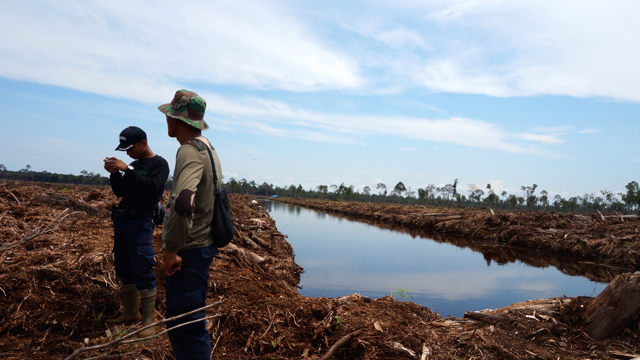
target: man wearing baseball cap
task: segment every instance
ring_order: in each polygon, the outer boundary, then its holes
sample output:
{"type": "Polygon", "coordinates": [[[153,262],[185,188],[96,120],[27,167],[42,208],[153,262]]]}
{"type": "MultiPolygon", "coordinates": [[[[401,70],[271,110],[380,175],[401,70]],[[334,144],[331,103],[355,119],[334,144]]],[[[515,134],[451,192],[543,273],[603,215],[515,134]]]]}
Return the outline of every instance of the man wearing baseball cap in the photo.
{"type": "MultiPolygon", "coordinates": [[[[122,282],[122,289],[124,300],[124,309],[118,317],[106,320],[107,324],[136,323],[140,317],[139,308],[142,307],[144,326],[155,322],[156,279],[153,270],[155,264],[152,240],[154,225],[152,220],[156,204],[161,200],[165,183],[170,172],[167,161],[154,153],[148,145],[146,133],[138,127],[129,126],[120,133],[117,151],[126,151],[127,155],[135,160],[128,165],[114,157],[104,158],[104,167],[110,174],[110,184],[115,195],[122,198],[118,206],[112,213],[114,232],[114,264],[117,276],[122,282]]],[[[152,327],[141,332],[140,336],[149,336],[154,334],[156,330],[152,327]]]]}
{"type": "MultiPolygon", "coordinates": [[[[213,217],[214,195],[214,188],[213,170],[219,179],[223,178],[218,157],[210,143],[200,132],[209,128],[204,119],[206,101],[196,93],[186,90],[178,90],[171,102],[158,107],[166,116],[169,136],[176,138],[181,145],[177,152],[173,181],[173,188],[165,216],[162,235],[164,256],[163,270],[166,276],[166,319],[206,306],[209,272],[209,268],[214,256],[218,251],[213,242],[210,225],[213,217]]],[[[211,351],[210,336],[204,319],[168,332],[169,338],[178,359],[210,359],[211,351]]],[[[203,310],[166,324],[168,328],[182,323],[205,318],[205,311],[203,310]]]]}

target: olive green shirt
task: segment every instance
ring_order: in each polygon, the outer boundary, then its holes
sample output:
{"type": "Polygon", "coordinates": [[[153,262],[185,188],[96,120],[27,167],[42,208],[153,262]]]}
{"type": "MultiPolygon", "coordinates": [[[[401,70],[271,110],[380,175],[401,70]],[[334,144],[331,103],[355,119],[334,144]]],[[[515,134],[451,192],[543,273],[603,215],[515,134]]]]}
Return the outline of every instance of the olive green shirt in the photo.
{"type": "MultiPolygon", "coordinates": [[[[206,148],[197,144],[198,147],[183,143],[177,151],[173,182],[173,188],[164,219],[162,236],[163,244],[163,251],[174,252],[210,246],[213,242],[210,225],[213,217],[213,211],[215,198],[212,167],[208,152],[206,148]],[[192,202],[194,206],[192,214],[184,216],[173,210],[178,196],[185,188],[193,192],[192,202]]],[[[203,137],[196,137],[210,147],[215,164],[218,181],[222,180],[222,176],[219,158],[207,139],[203,137]]]]}

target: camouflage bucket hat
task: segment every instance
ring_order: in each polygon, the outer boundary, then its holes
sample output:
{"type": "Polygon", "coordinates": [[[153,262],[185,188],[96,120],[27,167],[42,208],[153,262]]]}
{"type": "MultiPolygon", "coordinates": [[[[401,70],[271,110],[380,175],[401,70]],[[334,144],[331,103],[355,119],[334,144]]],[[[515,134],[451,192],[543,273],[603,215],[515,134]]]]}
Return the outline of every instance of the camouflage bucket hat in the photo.
{"type": "Polygon", "coordinates": [[[194,92],[182,89],[177,91],[171,103],[161,105],[157,107],[161,112],[171,117],[179,119],[200,130],[207,130],[209,127],[203,118],[206,107],[206,103],[204,99],[194,92]]]}

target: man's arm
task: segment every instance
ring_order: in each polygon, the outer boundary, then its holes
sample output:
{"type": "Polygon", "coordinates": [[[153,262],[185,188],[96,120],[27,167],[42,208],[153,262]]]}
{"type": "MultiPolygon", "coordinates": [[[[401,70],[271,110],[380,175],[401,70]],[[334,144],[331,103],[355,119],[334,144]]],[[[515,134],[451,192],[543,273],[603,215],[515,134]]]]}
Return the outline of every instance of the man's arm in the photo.
{"type": "Polygon", "coordinates": [[[173,189],[163,224],[163,250],[174,254],[179,248],[183,246],[190,233],[193,222],[193,214],[195,207],[195,193],[203,173],[204,165],[199,153],[194,147],[187,145],[179,148],[176,160],[175,174],[173,180],[173,189]]]}
{"type": "Polygon", "coordinates": [[[117,163],[121,161],[113,157],[108,157],[103,160],[105,164],[104,167],[110,174],[110,184],[112,189],[114,193],[117,197],[122,197],[124,194],[124,187],[122,181],[122,176],[119,170],[118,171],[117,163]]]}

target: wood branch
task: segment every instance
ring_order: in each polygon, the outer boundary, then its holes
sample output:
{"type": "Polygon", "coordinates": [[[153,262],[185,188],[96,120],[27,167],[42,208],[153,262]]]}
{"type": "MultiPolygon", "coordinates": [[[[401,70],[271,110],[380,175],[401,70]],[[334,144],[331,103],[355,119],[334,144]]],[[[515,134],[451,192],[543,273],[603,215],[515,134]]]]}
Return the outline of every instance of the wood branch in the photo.
{"type": "Polygon", "coordinates": [[[405,347],[400,343],[398,342],[394,342],[393,344],[393,348],[397,350],[400,350],[405,352],[409,355],[414,358],[417,358],[415,352],[405,347]]]}
{"type": "Polygon", "coordinates": [[[167,332],[194,322],[201,321],[212,318],[223,316],[225,314],[217,314],[212,316],[199,319],[181,324],[165,330],[158,334],[144,338],[129,341],[125,341],[144,330],[161,324],[179,319],[192,314],[220,304],[222,303],[222,299],[216,302],[180,315],[175,316],[170,318],[157,321],[152,324],[143,327],[111,342],[99,345],[87,347],[83,346],[74,351],[74,352],[63,360],[69,360],[74,359],[84,352],[100,350],[111,347],[116,347],[121,345],[147,341],[151,339],[156,338],[167,332]]]}
{"type": "Polygon", "coordinates": [[[472,311],[468,311],[464,314],[463,318],[469,318],[475,320],[486,321],[505,322],[509,322],[511,319],[507,316],[503,314],[488,314],[477,312],[472,311]]]}
{"type": "Polygon", "coordinates": [[[247,352],[252,340],[255,333],[255,331],[252,331],[252,332],[248,338],[244,348],[243,349],[244,352],[247,352]]]}
{"type": "Polygon", "coordinates": [[[426,360],[427,356],[431,353],[429,348],[427,344],[426,343],[424,344],[423,345],[421,359],[422,360],[426,360]]]}
{"type": "Polygon", "coordinates": [[[242,239],[246,245],[254,249],[260,249],[262,248],[248,237],[249,236],[244,235],[243,234],[242,239]]]}
{"type": "Polygon", "coordinates": [[[640,219],[640,216],[636,215],[624,215],[618,214],[616,215],[610,215],[604,216],[604,218],[609,219],[615,219],[619,220],[624,221],[624,219],[631,220],[635,220],[640,219]]]}
{"type": "Polygon", "coordinates": [[[16,202],[20,204],[21,203],[14,194],[5,188],[4,190],[13,197],[13,198],[16,202]]]}
{"type": "Polygon", "coordinates": [[[51,233],[59,229],[60,224],[63,220],[69,216],[77,214],[87,214],[82,211],[78,211],[74,212],[64,215],[69,209],[68,208],[63,211],[44,228],[45,229],[40,230],[40,227],[36,227],[36,228],[28,232],[24,235],[22,239],[0,247],[0,251],[8,250],[23,244],[39,236],[44,234],[51,233]],[[52,229],[51,226],[56,223],[52,229]]]}
{"type": "Polygon", "coordinates": [[[345,343],[349,341],[350,339],[359,335],[364,331],[362,330],[358,330],[353,332],[346,335],[333,345],[329,350],[320,360],[325,360],[329,359],[336,350],[345,343]]]}
{"type": "Polygon", "coordinates": [[[111,358],[121,357],[120,358],[130,355],[133,355],[137,353],[138,352],[131,352],[129,353],[121,354],[117,354],[111,355],[105,354],[98,356],[85,359],[86,360],[93,360],[111,358]]]}
{"type": "Polygon", "coordinates": [[[45,192],[49,197],[58,203],[64,205],[69,206],[77,210],[82,210],[90,214],[102,214],[108,212],[94,207],[88,204],[81,199],[77,200],[67,195],[59,193],[51,192],[45,192]]]}
{"type": "MultiPolygon", "coordinates": [[[[123,341],[120,345],[132,344],[141,342],[145,342],[152,339],[157,338],[168,332],[190,324],[211,319],[218,318],[228,315],[224,313],[219,313],[214,315],[204,317],[204,318],[192,320],[193,321],[186,322],[164,330],[154,335],[146,337],[133,340],[123,341]]],[[[146,328],[150,327],[155,325],[152,324],[145,327],[146,328]]],[[[141,331],[145,329],[144,328],[137,330],[137,331],[141,331]]],[[[168,321],[174,321],[169,319],[168,321]]]]}
{"type": "Polygon", "coordinates": [[[562,233],[562,231],[560,230],[550,228],[546,230],[538,228],[532,228],[535,230],[539,232],[551,235],[555,235],[559,233],[562,233]]]}
{"type": "Polygon", "coordinates": [[[640,355],[636,354],[630,354],[617,351],[610,351],[609,354],[614,356],[615,357],[620,358],[633,360],[638,359],[640,359],[640,355]]]}
{"type": "Polygon", "coordinates": [[[258,263],[264,262],[265,258],[258,255],[252,252],[239,247],[232,243],[230,243],[225,247],[233,251],[235,251],[242,254],[246,257],[251,258],[253,262],[258,263]]]}
{"type": "Polygon", "coordinates": [[[268,247],[269,245],[267,242],[256,235],[252,233],[250,236],[251,239],[262,247],[268,247]]]}
{"type": "Polygon", "coordinates": [[[601,220],[604,221],[606,220],[602,213],[598,210],[596,208],[596,212],[600,215],[601,220]]]}
{"type": "Polygon", "coordinates": [[[459,215],[451,215],[453,216],[441,217],[434,219],[434,221],[438,222],[442,222],[452,220],[459,219],[463,217],[459,215]]]}

